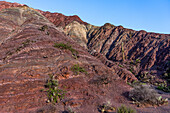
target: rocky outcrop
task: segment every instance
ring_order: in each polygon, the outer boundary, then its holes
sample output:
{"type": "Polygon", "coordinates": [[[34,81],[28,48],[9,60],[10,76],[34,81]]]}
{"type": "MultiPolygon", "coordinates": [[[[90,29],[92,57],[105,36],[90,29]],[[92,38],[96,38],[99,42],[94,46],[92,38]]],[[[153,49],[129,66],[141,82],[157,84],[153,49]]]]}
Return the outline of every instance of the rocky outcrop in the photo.
{"type": "Polygon", "coordinates": [[[85,25],[83,24],[78,23],[77,21],[73,21],[73,22],[64,27],[64,31],[66,35],[72,37],[72,39],[73,39],[83,47],[87,49],[87,45],[88,41],[86,37],[87,33],[87,30],[85,25]]]}

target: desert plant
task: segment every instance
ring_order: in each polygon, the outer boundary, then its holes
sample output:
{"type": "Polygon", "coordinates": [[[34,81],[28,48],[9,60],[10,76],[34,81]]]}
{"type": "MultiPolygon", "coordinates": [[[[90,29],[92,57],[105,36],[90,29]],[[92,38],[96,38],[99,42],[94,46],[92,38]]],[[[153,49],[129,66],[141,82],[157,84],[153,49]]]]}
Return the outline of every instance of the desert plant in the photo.
{"type": "Polygon", "coordinates": [[[106,103],[104,104],[99,106],[99,108],[98,108],[101,113],[107,113],[115,111],[117,109],[115,107],[111,106],[110,101],[108,102],[110,103],[106,103]]]}
{"type": "Polygon", "coordinates": [[[126,105],[123,105],[117,109],[117,113],[136,113],[136,110],[133,109],[125,106],[126,105]]]}
{"type": "Polygon", "coordinates": [[[44,25],[40,28],[39,29],[40,31],[44,31],[49,28],[48,27],[47,25],[46,25],[44,25]]]}
{"type": "Polygon", "coordinates": [[[54,47],[62,49],[65,49],[72,50],[72,47],[68,44],[60,43],[56,43],[55,42],[54,47]]]}
{"type": "Polygon", "coordinates": [[[141,62],[141,60],[140,59],[136,59],[136,64],[141,62]]]}
{"type": "Polygon", "coordinates": [[[119,64],[119,65],[117,66],[122,67],[124,66],[119,64]]]}
{"type": "Polygon", "coordinates": [[[23,43],[22,41],[22,46],[21,44],[18,48],[17,47],[15,51],[17,52],[22,50],[21,49],[25,47],[31,43],[31,42],[34,43],[37,41],[32,41],[28,39],[26,39],[23,43]]]}
{"type": "Polygon", "coordinates": [[[122,61],[126,60],[125,59],[124,50],[124,45],[123,41],[121,45],[122,57],[122,61]]]}
{"type": "Polygon", "coordinates": [[[130,68],[128,69],[131,73],[135,75],[134,66],[130,66],[130,68]]]}
{"type": "Polygon", "coordinates": [[[48,26],[46,25],[44,25],[38,29],[41,31],[43,31],[47,34],[45,35],[50,35],[49,31],[48,30],[48,26]]]}
{"type": "Polygon", "coordinates": [[[126,83],[132,87],[135,87],[137,85],[145,85],[147,84],[139,81],[133,80],[135,81],[129,82],[126,83]]]}
{"type": "Polygon", "coordinates": [[[48,98],[47,102],[52,102],[54,104],[58,102],[64,98],[66,91],[62,91],[64,90],[58,88],[58,81],[54,79],[54,76],[53,75],[49,75],[50,79],[48,80],[46,85],[44,86],[48,89],[44,91],[46,91],[48,95],[47,94],[48,98]]]}
{"type": "Polygon", "coordinates": [[[131,31],[129,34],[129,38],[132,38],[133,37],[133,33],[131,31]]]}
{"type": "Polygon", "coordinates": [[[77,60],[78,56],[78,51],[77,51],[74,49],[73,49],[71,45],[62,43],[56,43],[55,42],[54,47],[62,49],[65,49],[71,51],[71,52],[74,58],[75,57],[77,60]]]}
{"type": "Polygon", "coordinates": [[[141,63],[141,60],[140,59],[136,59],[135,61],[131,60],[130,63],[132,65],[138,65],[136,64],[141,63]]]}
{"type": "Polygon", "coordinates": [[[133,90],[129,92],[129,96],[137,105],[138,103],[138,106],[142,104],[143,105],[147,104],[154,105],[159,105],[157,106],[167,103],[167,100],[165,99],[158,100],[160,99],[158,99],[159,97],[156,91],[149,86],[147,85],[136,85],[133,90]]]}
{"type": "Polygon", "coordinates": [[[170,86],[163,86],[159,85],[158,87],[157,85],[157,89],[164,91],[164,92],[168,92],[169,94],[170,90],[170,86]]]}
{"type": "Polygon", "coordinates": [[[75,75],[76,73],[76,75],[80,73],[80,72],[83,73],[87,74],[87,72],[84,68],[79,66],[79,64],[76,64],[72,66],[71,69],[74,73],[75,75]]]}

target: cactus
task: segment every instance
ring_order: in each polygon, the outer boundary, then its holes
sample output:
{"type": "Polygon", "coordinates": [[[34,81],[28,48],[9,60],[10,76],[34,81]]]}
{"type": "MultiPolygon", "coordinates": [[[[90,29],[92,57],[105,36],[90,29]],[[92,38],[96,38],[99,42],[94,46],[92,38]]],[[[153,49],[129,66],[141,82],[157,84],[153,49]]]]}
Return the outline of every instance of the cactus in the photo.
{"type": "Polygon", "coordinates": [[[124,44],[123,41],[121,45],[122,57],[122,61],[126,60],[125,59],[124,50],[124,46],[123,48],[124,44]]]}

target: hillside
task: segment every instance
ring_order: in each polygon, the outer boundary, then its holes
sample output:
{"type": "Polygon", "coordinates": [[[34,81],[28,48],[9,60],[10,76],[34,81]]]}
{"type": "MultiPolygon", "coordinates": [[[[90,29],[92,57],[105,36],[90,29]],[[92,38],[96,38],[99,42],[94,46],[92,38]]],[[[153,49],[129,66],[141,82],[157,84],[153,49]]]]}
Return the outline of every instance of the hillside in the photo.
{"type": "MultiPolygon", "coordinates": [[[[130,100],[127,97],[127,93],[133,88],[126,83],[128,82],[141,81],[157,86],[167,81],[167,85],[169,85],[168,80],[163,78],[164,73],[169,73],[169,62],[170,58],[169,49],[170,34],[149,33],[145,31],[136,31],[124,28],[121,26],[115,26],[108,23],[100,27],[92,25],[83,21],[77,16],[68,16],[58,13],[52,13],[34,9],[22,4],[0,1],[0,55],[0,112],[57,112],[55,113],[67,111],[70,108],[77,112],[84,113],[99,112],[98,107],[104,103],[111,102],[112,106],[117,107],[123,104],[130,106],[140,112],[152,113],[153,109],[157,113],[165,111],[164,113],[168,112],[168,105],[155,108],[154,107],[146,108],[139,108],[132,104],[130,100]],[[64,99],[56,104],[47,103],[48,100],[47,91],[39,91],[46,88],[47,81],[50,79],[49,74],[59,81],[58,82],[61,89],[67,91],[64,99]]],[[[169,97],[168,93],[163,93],[163,97],[169,97]]]]}

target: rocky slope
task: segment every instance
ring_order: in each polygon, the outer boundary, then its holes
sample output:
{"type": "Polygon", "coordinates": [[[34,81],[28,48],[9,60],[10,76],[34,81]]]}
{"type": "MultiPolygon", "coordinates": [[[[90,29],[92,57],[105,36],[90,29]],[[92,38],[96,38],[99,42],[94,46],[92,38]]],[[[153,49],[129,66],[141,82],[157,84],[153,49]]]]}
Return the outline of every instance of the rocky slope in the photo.
{"type": "Polygon", "coordinates": [[[0,59],[0,112],[36,112],[51,109],[51,107],[57,111],[55,112],[61,112],[65,110],[69,106],[73,107],[74,111],[85,112],[90,112],[92,111],[97,112],[98,104],[108,101],[107,99],[112,99],[109,101],[113,101],[113,105],[117,106],[121,104],[119,102],[128,103],[128,100],[121,94],[128,91],[130,88],[126,83],[122,81],[114,71],[107,67],[102,63],[94,57],[89,54],[85,49],[64,34],[50,22],[45,17],[35,10],[31,8],[25,6],[23,7],[11,8],[0,11],[0,30],[1,34],[0,53],[1,54],[0,59]],[[47,92],[40,92],[44,87],[48,78],[48,74],[54,75],[59,81],[60,87],[67,91],[65,99],[62,101],[66,103],[65,106],[60,103],[56,105],[57,109],[53,106],[46,103],[47,99],[47,92]],[[69,50],[63,50],[59,48],[55,48],[54,45],[56,43],[63,43],[71,45],[78,53],[79,58],[75,58],[69,50]],[[89,74],[82,73],[76,74],[72,72],[71,67],[78,64],[86,70],[89,74]]]}
{"type": "MultiPolygon", "coordinates": [[[[160,81],[160,76],[164,74],[169,68],[170,63],[169,65],[170,57],[169,50],[170,34],[165,34],[151,33],[141,30],[142,31],[137,31],[130,29],[123,28],[122,26],[115,26],[108,23],[100,27],[98,26],[94,26],[85,22],[84,22],[76,16],[65,16],[64,18],[62,14],[45,12],[39,11],[45,16],[53,23],[58,27],[63,30],[66,35],[70,37],[76,41],[82,46],[88,50],[91,54],[96,53],[106,57],[109,61],[114,61],[113,65],[117,62],[117,66],[120,65],[130,71],[133,75],[140,76],[141,74],[146,72],[149,73],[147,79],[148,77],[149,80],[150,76],[154,76],[156,78],[152,81],[160,81]],[[58,24],[61,23],[63,24],[58,24]]],[[[105,63],[110,67],[113,67],[106,63],[108,61],[104,60],[106,61],[102,61],[105,63]]]]}
{"type": "MultiPolygon", "coordinates": [[[[98,106],[102,104],[110,101],[113,106],[117,107],[124,104],[134,107],[124,95],[132,88],[126,84],[123,80],[131,82],[132,81],[137,80],[135,76],[140,74],[149,69],[149,75],[155,76],[163,73],[168,66],[169,56],[169,39],[170,35],[152,33],[148,33],[144,31],[137,31],[126,29],[121,26],[114,26],[110,24],[106,24],[100,27],[91,25],[83,21],[77,16],[67,16],[57,13],[44,12],[39,10],[32,9],[25,5],[21,5],[16,3],[11,3],[0,1],[0,9],[2,10],[0,13],[0,63],[0,112],[63,112],[71,108],[74,111],[83,113],[98,112],[98,106]],[[46,103],[47,99],[47,92],[39,92],[43,88],[49,78],[48,74],[54,75],[59,81],[60,88],[67,91],[65,98],[62,102],[58,103],[56,106],[46,103]],[[72,48],[79,52],[78,59],[71,51],[53,47],[55,43],[64,43],[72,46],[72,48]],[[83,73],[75,74],[71,68],[77,64],[78,64],[86,70],[89,74],[83,73]],[[15,8],[9,8],[11,7],[17,7],[15,8]]],[[[153,112],[158,113],[163,111],[168,113],[168,106],[164,106],[156,109],[154,108],[144,108],[146,109],[136,108],[139,112],[153,112]]]]}
{"type": "MultiPolygon", "coordinates": [[[[128,76],[131,73],[130,77],[134,78],[134,75],[141,79],[145,82],[145,81],[149,81],[153,83],[162,83],[163,81],[160,77],[169,70],[170,63],[169,65],[170,57],[169,50],[170,34],[166,34],[150,33],[147,32],[142,30],[140,31],[136,31],[129,29],[124,28],[121,26],[115,26],[108,23],[100,27],[80,22],[80,20],[75,20],[71,22],[65,26],[61,26],[57,24],[56,25],[64,30],[65,34],[70,37],[76,41],[82,46],[87,49],[93,55],[94,53],[105,57],[105,60],[101,59],[105,65],[106,64],[109,67],[117,67],[113,70],[117,70],[118,66],[122,68],[122,67],[126,69],[125,72],[128,76]],[[105,62],[108,62],[108,60],[112,62],[111,64],[105,62]],[[143,75],[144,74],[147,76],[143,77],[143,75]],[[128,69],[130,72],[127,72],[128,69]]],[[[50,16],[46,17],[52,22],[53,22],[50,17],[50,16]]],[[[43,14],[46,16],[44,13],[43,14]]]]}

